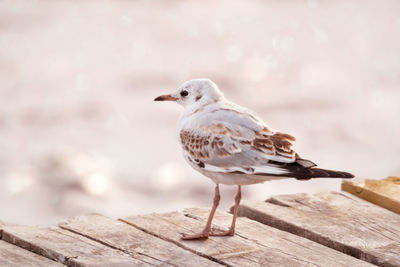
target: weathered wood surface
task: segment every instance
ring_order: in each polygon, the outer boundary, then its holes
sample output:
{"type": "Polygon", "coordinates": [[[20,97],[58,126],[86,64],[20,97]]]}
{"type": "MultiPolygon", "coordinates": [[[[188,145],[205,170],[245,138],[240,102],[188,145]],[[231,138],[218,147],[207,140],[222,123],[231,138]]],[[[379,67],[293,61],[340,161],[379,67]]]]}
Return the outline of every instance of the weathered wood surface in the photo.
{"type": "Polygon", "coordinates": [[[239,215],[244,216],[271,226],[302,236],[326,246],[380,266],[400,266],[400,216],[397,214],[352,196],[340,193],[332,192],[330,193],[283,195],[270,198],[267,202],[243,201],[239,210],[239,215]]]}
{"type": "MultiPolygon", "coordinates": [[[[312,265],[319,266],[370,266],[370,264],[303,238],[262,224],[245,218],[238,218],[237,225],[237,234],[233,237],[211,237],[207,240],[201,241],[184,241],[180,239],[180,233],[194,233],[200,231],[204,225],[209,211],[208,209],[189,209],[182,212],[175,212],[164,214],[155,214],[140,216],[132,216],[122,220],[136,227],[188,250],[222,264],[229,266],[308,266],[312,265]]],[[[223,226],[228,226],[232,218],[228,213],[217,212],[214,221],[214,225],[219,228],[223,226]]]]}
{"type": "Polygon", "coordinates": [[[53,267],[60,266],[64,266],[64,265],[48,259],[44,257],[31,252],[6,242],[0,240],[0,266],[11,266],[26,267],[49,266],[53,267]]]}
{"type": "MultiPolygon", "coordinates": [[[[94,214],[79,216],[56,227],[42,228],[0,224],[0,266],[59,266],[63,264],[69,266],[255,266],[373,266],[372,263],[383,266],[400,266],[400,215],[355,197],[339,193],[322,193],[312,195],[302,194],[274,197],[265,202],[243,201],[238,214],[254,219],[238,218],[235,237],[211,237],[207,240],[197,241],[184,241],[180,239],[181,233],[194,233],[202,230],[210,209],[188,209],[182,212],[136,216],[116,220],[94,214]]],[[[222,229],[229,226],[232,218],[229,213],[217,212],[214,221],[214,227],[222,229]]]]}
{"type": "MultiPolygon", "coordinates": [[[[144,232],[128,224],[100,215],[92,214],[77,217],[66,223],[60,224],[60,227],[80,234],[101,243],[129,254],[135,258],[147,262],[152,265],[159,266],[207,266],[220,265],[205,258],[192,253],[171,243],[144,232]]],[[[152,222],[157,225],[157,220],[152,222]]]]}
{"type": "Polygon", "coordinates": [[[375,204],[383,207],[399,214],[400,214],[400,177],[391,177],[381,180],[347,180],[343,181],[342,186],[342,190],[350,193],[375,204]]]}
{"type": "Polygon", "coordinates": [[[103,245],[99,243],[65,230],[58,228],[45,229],[41,228],[24,226],[7,226],[2,226],[3,230],[2,239],[5,241],[48,258],[68,266],[144,266],[146,262],[135,259],[122,252],[103,245]]]}

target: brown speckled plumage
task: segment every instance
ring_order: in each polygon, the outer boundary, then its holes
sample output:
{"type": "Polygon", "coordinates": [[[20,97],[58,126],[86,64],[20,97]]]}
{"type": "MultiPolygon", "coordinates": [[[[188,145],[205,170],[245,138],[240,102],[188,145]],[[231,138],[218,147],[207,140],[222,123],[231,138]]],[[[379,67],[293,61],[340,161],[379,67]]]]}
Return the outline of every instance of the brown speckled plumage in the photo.
{"type": "Polygon", "coordinates": [[[274,156],[276,155],[288,158],[292,158],[296,155],[293,149],[292,151],[292,142],[296,140],[294,137],[288,134],[278,132],[271,135],[267,135],[272,131],[256,132],[254,139],[240,139],[244,135],[239,131],[234,131],[230,129],[222,124],[216,124],[214,125],[201,128],[205,131],[203,135],[196,134],[189,131],[183,130],[180,133],[180,141],[182,145],[182,148],[188,152],[197,159],[206,159],[210,157],[210,153],[214,153],[220,156],[228,156],[233,154],[229,151],[237,151],[241,149],[239,145],[248,147],[255,150],[274,156]],[[221,137],[228,135],[232,142],[230,149],[225,149],[225,144],[221,137]],[[239,140],[238,144],[234,143],[239,140]]]}

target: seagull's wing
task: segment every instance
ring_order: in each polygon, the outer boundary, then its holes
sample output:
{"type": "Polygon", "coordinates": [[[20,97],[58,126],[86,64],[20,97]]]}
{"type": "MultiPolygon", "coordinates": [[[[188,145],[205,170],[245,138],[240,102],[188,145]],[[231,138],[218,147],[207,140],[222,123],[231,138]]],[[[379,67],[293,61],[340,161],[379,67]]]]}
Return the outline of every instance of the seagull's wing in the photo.
{"type": "MultiPolygon", "coordinates": [[[[225,108],[220,108],[210,112],[204,113],[196,118],[196,125],[191,125],[192,127],[183,128],[180,133],[180,140],[183,148],[186,153],[189,160],[205,170],[216,172],[239,172],[248,174],[273,175],[283,175],[289,173],[288,169],[284,165],[300,160],[292,147],[295,138],[288,134],[275,132],[259,119],[248,111],[225,108]]],[[[314,166],[316,165],[307,160],[303,160],[305,165],[314,166]]]]}

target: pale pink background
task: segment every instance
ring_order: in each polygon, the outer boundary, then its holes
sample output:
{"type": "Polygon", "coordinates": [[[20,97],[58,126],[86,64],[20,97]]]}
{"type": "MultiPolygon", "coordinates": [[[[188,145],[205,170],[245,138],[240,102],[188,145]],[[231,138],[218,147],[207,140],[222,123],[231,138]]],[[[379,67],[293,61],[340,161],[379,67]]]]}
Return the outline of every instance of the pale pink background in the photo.
{"type": "MultiPolygon", "coordinates": [[[[400,149],[400,1],[386,1],[179,1],[34,1],[10,0],[0,2],[0,218],[3,222],[39,225],[51,225],[65,218],[87,212],[97,212],[113,217],[174,210],[194,206],[210,206],[214,184],[186,166],[180,154],[176,139],[176,124],[182,109],[172,103],[156,103],[151,100],[160,94],[172,92],[185,80],[206,76],[216,82],[228,98],[255,111],[272,127],[297,137],[296,149],[303,157],[310,158],[322,167],[350,171],[362,178],[381,178],[400,173],[399,155],[400,149]]],[[[244,188],[244,198],[261,200],[275,194],[339,190],[340,180],[320,180],[306,182],[291,180],[271,182],[244,188]]],[[[220,209],[225,210],[231,205],[235,188],[223,187],[223,202],[220,209]]]]}

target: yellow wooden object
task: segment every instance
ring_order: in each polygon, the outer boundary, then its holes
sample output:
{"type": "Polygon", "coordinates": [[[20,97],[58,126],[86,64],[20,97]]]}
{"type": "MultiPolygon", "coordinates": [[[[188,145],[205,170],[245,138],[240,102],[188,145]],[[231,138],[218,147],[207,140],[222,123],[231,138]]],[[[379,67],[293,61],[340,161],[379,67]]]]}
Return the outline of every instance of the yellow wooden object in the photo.
{"type": "Polygon", "coordinates": [[[400,177],[389,177],[382,180],[346,180],[342,182],[342,190],[348,192],[368,201],[385,208],[397,213],[400,214],[400,177]]]}

